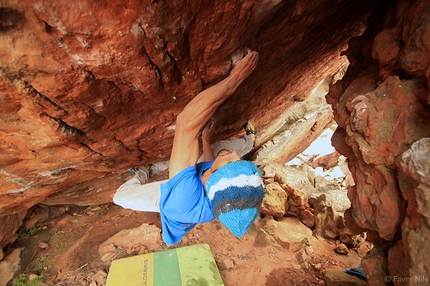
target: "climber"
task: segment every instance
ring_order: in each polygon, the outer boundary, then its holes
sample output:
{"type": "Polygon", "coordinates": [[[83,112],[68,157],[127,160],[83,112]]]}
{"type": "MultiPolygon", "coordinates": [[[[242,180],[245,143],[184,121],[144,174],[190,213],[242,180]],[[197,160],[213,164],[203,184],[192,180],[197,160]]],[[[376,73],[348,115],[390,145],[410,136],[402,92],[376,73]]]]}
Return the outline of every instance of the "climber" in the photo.
{"type": "Polygon", "coordinates": [[[232,152],[236,150],[240,158],[242,158],[250,152],[255,145],[256,137],[256,131],[254,127],[250,121],[246,122],[242,127],[246,133],[235,139],[231,140],[222,140],[210,145],[212,132],[215,128],[215,121],[209,120],[202,132],[201,137],[202,139],[203,155],[201,155],[197,162],[210,161],[215,159],[219,152],[225,149],[232,152]]]}
{"type": "MultiPolygon", "coordinates": [[[[114,203],[128,209],[137,211],[154,212],[160,212],[160,185],[169,180],[158,181],[147,183],[150,177],[152,167],[147,166],[133,168],[128,171],[134,172],[134,176],[129,180],[120,186],[116,192],[113,198],[114,203]]],[[[256,131],[251,122],[247,122],[243,127],[245,134],[235,139],[229,140],[222,140],[210,145],[212,132],[215,128],[215,122],[211,119],[206,125],[200,135],[203,147],[205,151],[198,160],[198,163],[205,161],[211,161],[220,153],[226,150],[231,152],[236,151],[241,158],[245,156],[251,151],[255,144],[255,137],[256,131]]]]}
{"type": "Polygon", "coordinates": [[[220,82],[201,92],[187,104],[176,120],[176,126],[169,166],[169,180],[160,183],[160,201],[159,206],[162,228],[162,238],[168,244],[175,244],[198,223],[208,222],[216,218],[236,236],[240,238],[246,233],[258,214],[259,209],[264,195],[262,178],[258,169],[252,162],[241,160],[236,150],[232,151],[223,149],[217,154],[213,154],[209,141],[211,130],[214,124],[208,122],[217,109],[240,85],[254,70],[258,61],[258,53],[248,49],[247,55],[234,66],[229,76],[220,82]],[[203,128],[202,135],[204,162],[198,163],[199,151],[198,135],[203,128]]]}

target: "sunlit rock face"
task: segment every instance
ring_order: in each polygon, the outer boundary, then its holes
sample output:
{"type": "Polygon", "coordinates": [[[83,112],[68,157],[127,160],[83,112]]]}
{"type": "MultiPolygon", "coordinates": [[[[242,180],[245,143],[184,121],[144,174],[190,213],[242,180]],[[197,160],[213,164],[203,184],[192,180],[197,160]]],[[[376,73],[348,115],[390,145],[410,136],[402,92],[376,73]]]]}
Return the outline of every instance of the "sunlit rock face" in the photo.
{"type": "MultiPolygon", "coordinates": [[[[354,177],[355,185],[348,188],[348,196],[352,203],[351,213],[355,223],[362,228],[376,231],[381,238],[398,242],[388,253],[389,269],[392,276],[399,277],[427,277],[430,270],[426,261],[429,250],[424,242],[430,239],[429,219],[430,187],[428,179],[430,171],[429,151],[430,123],[429,93],[430,73],[430,3],[426,1],[398,1],[395,8],[388,9],[380,30],[367,30],[362,36],[351,40],[347,53],[350,65],[344,79],[332,87],[326,99],[331,103],[335,113],[335,119],[339,126],[332,140],[337,150],[349,159],[349,167],[354,177]],[[416,250],[418,245],[422,245],[421,251],[416,250]]],[[[377,25],[376,21],[369,19],[368,25],[377,25]]]]}
{"type": "Polygon", "coordinates": [[[217,122],[216,140],[240,135],[243,123],[250,119],[257,128],[257,148],[286,132],[287,126],[295,126],[298,137],[274,158],[279,163],[288,162],[332,122],[333,116],[325,110],[302,125],[291,122],[290,110],[298,103],[305,102],[323,80],[329,85],[335,82],[337,72],[349,66],[344,78],[331,87],[326,100],[331,104],[338,127],[332,140],[338,152],[346,157],[355,182],[349,189],[352,216],[358,227],[373,231],[386,240],[401,241],[390,251],[391,271],[398,273],[397,261],[409,260],[410,268],[401,268],[408,273],[429,272],[418,254],[412,256],[410,249],[422,237],[428,240],[428,217],[423,206],[428,205],[428,185],[422,174],[428,170],[414,153],[425,154],[425,142],[419,141],[430,135],[429,120],[430,46],[428,1],[291,1],[268,0],[220,1],[127,1],[55,1],[27,1],[5,0],[0,7],[0,228],[2,247],[11,241],[26,210],[37,204],[73,204],[84,205],[110,202],[115,191],[131,174],[126,172],[131,167],[168,160],[175,128],[175,118],[186,104],[201,90],[223,79],[248,47],[261,52],[258,68],[218,110],[214,117],[217,122]],[[411,168],[412,162],[421,162],[423,168],[411,168]]]}

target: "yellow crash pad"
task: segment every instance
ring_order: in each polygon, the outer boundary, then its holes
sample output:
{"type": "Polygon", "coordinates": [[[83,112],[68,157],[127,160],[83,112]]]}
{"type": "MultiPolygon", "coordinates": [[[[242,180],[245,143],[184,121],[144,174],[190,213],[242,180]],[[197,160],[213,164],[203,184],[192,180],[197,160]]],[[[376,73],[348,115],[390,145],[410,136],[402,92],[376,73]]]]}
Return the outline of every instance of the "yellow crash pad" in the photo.
{"type": "Polygon", "coordinates": [[[167,286],[183,286],[201,286],[224,285],[212,253],[208,244],[200,244],[178,248],[120,259],[112,261],[107,280],[106,286],[167,286]]]}

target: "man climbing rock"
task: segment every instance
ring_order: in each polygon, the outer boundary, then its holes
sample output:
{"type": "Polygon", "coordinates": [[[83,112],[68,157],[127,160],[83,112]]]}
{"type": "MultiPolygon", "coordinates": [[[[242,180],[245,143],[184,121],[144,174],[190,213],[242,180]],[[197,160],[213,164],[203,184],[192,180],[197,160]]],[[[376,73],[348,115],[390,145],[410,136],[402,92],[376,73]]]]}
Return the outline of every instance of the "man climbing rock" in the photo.
{"type": "MultiPolygon", "coordinates": [[[[243,81],[255,70],[259,56],[257,52],[248,49],[248,53],[231,71],[229,76],[217,84],[201,92],[187,104],[176,120],[176,126],[169,168],[169,180],[160,183],[160,197],[159,208],[162,226],[162,239],[168,244],[175,244],[198,223],[208,222],[216,218],[236,236],[240,238],[246,233],[258,214],[264,193],[261,175],[257,167],[251,162],[242,160],[236,150],[232,151],[223,149],[214,155],[209,142],[210,134],[213,124],[208,122],[217,109],[229,96],[233,94],[243,81]],[[197,163],[200,155],[198,136],[202,128],[204,162],[197,163]]],[[[249,135],[256,131],[248,125],[249,135]]],[[[141,173],[142,177],[147,177],[148,173],[141,173]]]]}
{"type": "MultiPolygon", "coordinates": [[[[160,185],[168,180],[157,181],[148,183],[150,176],[153,172],[153,167],[142,166],[128,170],[134,173],[133,177],[119,187],[113,198],[114,203],[128,209],[137,211],[154,212],[160,212],[160,185]]],[[[201,134],[202,142],[204,151],[198,160],[198,164],[204,161],[212,161],[222,151],[226,150],[231,152],[236,151],[241,158],[247,155],[254,147],[256,139],[256,131],[251,122],[247,122],[243,127],[245,134],[235,139],[218,141],[212,144],[210,143],[212,133],[215,128],[215,122],[210,120],[206,125],[201,134]]],[[[162,163],[168,167],[169,160],[162,163]]],[[[165,171],[164,167],[160,167],[165,171]]],[[[155,172],[161,172],[159,170],[155,172]]]]}

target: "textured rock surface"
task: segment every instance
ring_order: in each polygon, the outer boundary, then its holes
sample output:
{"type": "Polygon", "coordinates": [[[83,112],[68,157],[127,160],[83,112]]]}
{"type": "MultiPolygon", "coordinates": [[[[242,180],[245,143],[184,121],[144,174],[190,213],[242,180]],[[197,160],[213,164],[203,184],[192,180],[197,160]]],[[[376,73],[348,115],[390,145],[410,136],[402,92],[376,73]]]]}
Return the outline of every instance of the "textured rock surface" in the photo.
{"type": "Polygon", "coordinates": [[[400,160],[399,175],[400,188],[404,198],[408,203],[406,210],[406,217],[402,224],[402,241],[398,242],[396,246],[391,249],[388,256],[390,262],[389,264],[391,273],[396,273],[405,274],[414,277],[419,277],[428,280],[420,282],[429,282],[428,273],[430,273],[430,268],[427,262],[430,251],[430,246],[424,241],[429,241],[430,237],[430,181],[429,177],[430,171],[430,164],[428,159],[430,155],[430,138],[423,138],[412,145],[410,149],[403,153],[400,160]],[[402,258],[407,262],[405,267],[401,267],[395,262],[402,258]],[[418,245],[421,245],[418,251],[418,245]]]}
{"type": "Polygon", "coordinates": [[[101,257],[107,256],[108,258],[110,253],[114,254],[117,248],[125,249],[129,253],[135,252],[138,253],[143,253],[143,248],[150,245],[158,243],[161,238],[160,230],[157,226],[144,223],[139,227],[131,229],[125,229],[119,232],[102,243],[99,247],[98,252],[101,257]]]}
{"type": "Polygon", "coordinates": [[[362,261],[362,267],[366,274],[368,285],[379,285],[384,286],[388,282],[386,277],[389,277],[388,273],[387,264],[387,258],[383,251],[377,248],[373,248],[370,252],[362,261]]]}
{"type": "Polygon", "coordinates": [[[312,237],[312,231],[295,218],[284,218],[278,222],[272,218],[268,216],[263,220],[263,229],[266,233],[270,235],[281,245],[288,250],[291,246],[299,245],[304,239],[312,237]]]}
{"type": "Polygon", "coordinates": [[[428,241],[430,237],[428,206],[430,193],[428,180],[430,167],[428,156],[428,138],[430,134],[429,84],[430,80],[430,3],[426,1],[397,1],[396,9],[388,9],[384,21],[369,19],[368,26],[381,25],[379,32],[368,30],[361,36],[351,40],[347,54],[351,64],[342,81],[335,84],[330,90],[327,99],[332,104],[335,114],[335,119],[339,126],[332,139],[337,151],[348,158],[348,163],[356,185],[348,188],[348,196],[352,203],[351,214],[356,224],[364,229],[375,230],[382,239],[397,241],[397,244],[388,251],[388,267],[391,277],[428,277],[429,269],[427,265],[429,250],[424,241],[428,241]],[[417,245],[423,245],[418,252],[417,245]]]}
{"type": "Polygon", "coordinates": [[[274,217],[283,217],[286,213],[289,207],[288,201],[287,200],[288,198],[286,193],[279,185],[275,183],[265,184],[265,193],[262,204],[260,210],[260,214],[268,215],[274,217]]]}
{"type": "MultiPolygon", "coordinates": [[[[149,1],[128,1],[126,6],[120,1],[98,2],[84,0],[74,1],[26,1],[6,0],[0,7],[0,169],[0,217],[24,211],[36,204],[72,204],[83,205],[110,202],[115,191],[128,177],[126,170],[137,165],[166,161],[169,157],[176,115],[198,92],[226,76],[234,63],[248,46],[260,52],[260,61],[258,69],[229,100],[225,102],[214,116],[220,126],[214,140],[237,135],[244,121],[251,119],[259,129],[259,141],[263,142],[284,124],[288,108],[306,99],[318,82],[337,72],[347,62],[341,51],[346,49],[349,38],[363,32],[363,21],[376,6],[360,2],[303,1],[291,2],[269,1],[181,1],[177,2],[149,1]]],[[[1,232],[8,236],[4,241],[9,241],[17,229],[1,224],[1,232]]]]}
{"type": "MultiPolygon", "coordinates": [[[[351,214],[357,226],[378,233],[381,238],[397,242],[388,254],[389,274],[405,277],[430,273],[425,262],[430,250],[424,248],[419,254],[414,251],[419,240],[429,240],[428,203],[428,159],[419,169],[414,167],[415,142],[430,135],[429,97],[430,73],[430,7],[428,1],[276,1],[148,1],[94,1],[4,0],[0,8],[0,214],[1,247],[10,242],[25,211],[36,204],[98,204],[110,201],[117,187],[128,178],[127,169],[139,165],[164,161],[169,158],[176,116],[195,94],[226,76],[234,63],[248,46],[260,52],[260,62],[257,70],[232,97],[225,102],[214,116],[220,126],[214,140],[238,135],[242,123],[249,119],[258,127],[259,145],[278,137],[292,124],[289,109],[306,99],[323,80],[336,79],[339,70],[343,73],[349,61],[349,66],[343,78],[330,88],[327,100],[332,106],[338,127],[332,139],[337,151],[346,158],[356,185],[350,185],[351,214]]],[[[298,138],[275,161],[282,163],[304,148],[331,119],[331,113],[321,113],[297,129],[298,138]]]]}
{"type": "Polygon", "coordinates": [[[283,125],[274,135],[271,139],[266,142],[257,150],[252,158],[257,164],[267,164],[272,162],[276,162],[280,164],[284,164],[292,159],[307,148],[311,142],[315,141],[333,120],[333,113],[330,107],[325,100],[325,96],[331,83],[332,75],[319,83],[311,92],[308,98],[302,101],[296,103],[283,114],[283,125]]]}
{"type": "MultiPolygon", "coordinates": [[[[26,211],[22,211],[6,216],[0,217],[0,246],[3,246],[11,243],[16,239],[17,235],[15,234],[18,230],[19,229],[26,214],[26,211]]],[[[0,251],[0,260],[3,259],[3,251],[4,250],[0,251]]]]}
{"type": "Polygon", "coordinates": [[[187,1],[173,2],[151,1],[130,1],[126,6],[120,2],[96,3],[92,1],[27,1],[21,3],[12,0],[2,3],[1,42],[1,115],[1,215],[27,209],[36,203],[43,202],[49,204],[68,203],[87,204],[90,197],[96,195],[91,203],[109,202],[115,190],[124,179],[120,173],[136,165],[158,162],[169,158],[176,116],[191,98],[201,90],[225,77],[246,46],[259,51],[261,60],[257,71],[219,110],[215,117],[220,128],[215,139],[237,135],[244,121],[251,119],[260,130],[259,136],[262,141],[275,131],[273,122],[283,125],[285,111],[296,102],[304,101],[318,82],[335,73],[345,64],[346,58],[340,55],[350,37],[359,34],[364,28],[362,22],[373,7],[359,2],[302,1],[294,2],[264,1],[187,1]],[[321,25],[329,19],[333,19],[332,25],[321,25]]]}
{"type": "Polygon", "coordinates": [[[344,270],[336,269],[330,269],[325,272],[325,274],[324,279],[326,283],[327,286],[364,286],[368,285],[367,282],[355,276],[347,274],[344,270]]]}
{"type": "Polygon", "coordinates": [[[0,281],[1,285],[7,285],[8,281],[13,277],[17,270],[19,270],[20,264],[20,254],[23,250],[18,248],[19,249],[14,249],[9,255],[2,260],[0,262],[0,269],[2,269],[0,277],[0,281]]]}

